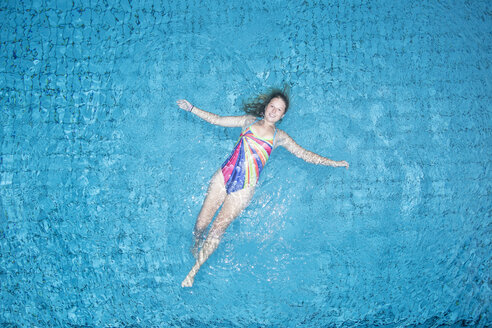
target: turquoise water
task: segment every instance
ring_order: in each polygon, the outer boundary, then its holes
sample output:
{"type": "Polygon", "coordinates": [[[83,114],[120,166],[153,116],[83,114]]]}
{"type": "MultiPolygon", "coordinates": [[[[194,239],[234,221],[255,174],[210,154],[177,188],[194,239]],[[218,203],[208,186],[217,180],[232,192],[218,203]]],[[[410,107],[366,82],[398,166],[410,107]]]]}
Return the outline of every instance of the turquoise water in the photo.
{"type": "Polygon", "coordinates": [[[489,1],[218,1],[120,2],[118,1],[5,1],[0,4],[0,325],[6,327],[483,327],[492,325],[490,272],[492,199],[491,68],[492,7],[489,1]],[[251,205],[229,228],[220,247],[199,272],[192,290],[179,287],[192,265],[191,232],[210,178],[230,152],[241,131],[212,126],[176,108],[175,100],[186,98],[198,107],[223,115],[240,115],[241,102],[271,86],[278,86],[291,84],[292,107],[279,127],[289,133],[300,145],[335,160],[346,160],[352,165],[349,170],[309,165],[280,148],[273,151],[251,205]]]}

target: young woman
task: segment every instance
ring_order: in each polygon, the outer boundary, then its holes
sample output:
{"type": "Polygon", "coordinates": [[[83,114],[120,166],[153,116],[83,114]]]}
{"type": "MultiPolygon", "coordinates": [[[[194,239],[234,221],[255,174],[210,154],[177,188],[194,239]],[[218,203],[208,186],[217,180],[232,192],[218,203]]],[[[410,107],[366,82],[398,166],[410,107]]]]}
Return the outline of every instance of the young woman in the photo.
{"type": "Polygon", "coordinates": [[[177,103],[180,108],[189,112],[212,124],[227,127],[242,127],[242,133],[232,152],[221,168],[216,171],[210,182],[206,196],[196,222],[194,230],[194,244],[192,252],[197,261],[181,284],[182,287],[192,287],[195,276],[202,265],[217,248],[222,236],[229,225],[245,208],[252,198],[259,176],[273,149],[279,146],[283,146],[294,155],[310,163],[329,166],[349,168],[349,164],[345,161],[334,161],[311,152],[301,147],[285,132],[276,128],[275,124],[283,118],[289,107],[289,99],[287,93],[273,88],[269,93],[260,95],[252,101],[244,105],[243,109],[247,115],[239,116],[220,116],[200,109],[192,105],[187,100],[178,100],[177,103]],[[222,208],[211,227],[207,237],[203,243],[204,233],[221,204],[222,208]]]}

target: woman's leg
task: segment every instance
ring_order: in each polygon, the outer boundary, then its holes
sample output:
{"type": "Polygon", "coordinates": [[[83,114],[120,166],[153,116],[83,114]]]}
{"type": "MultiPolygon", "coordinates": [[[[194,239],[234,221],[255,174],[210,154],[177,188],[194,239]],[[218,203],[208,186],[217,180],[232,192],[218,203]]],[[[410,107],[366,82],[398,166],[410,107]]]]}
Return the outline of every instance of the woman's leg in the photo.
{"type": "Polygon", "coordinates": [[[226,196],[222,208],[212,226],[205,242],[198,255],[197,261],[187,276],[182,283],[182,287],[191,287],[193,284],[194,278],[200,268],[203,264],[216,249],[217,248],[222,236],[229,225],[244,209],[249,203],[254,192],[254,187],[252,188],[247,188],[233,193],[226,196]]]}
{"type": "Polygon", "coordinates": [[[198,250],[200,246],[200,242],[203,238],[203,234],[220,206],[224,201],[227,194],[225,189],[222,172],[219,169],[213,176],[211,179],[206,196],[196,222],[193,233],[194,237],[194,245],[192,249],[192,253],[197,259],[198,255],[198,250]]]}

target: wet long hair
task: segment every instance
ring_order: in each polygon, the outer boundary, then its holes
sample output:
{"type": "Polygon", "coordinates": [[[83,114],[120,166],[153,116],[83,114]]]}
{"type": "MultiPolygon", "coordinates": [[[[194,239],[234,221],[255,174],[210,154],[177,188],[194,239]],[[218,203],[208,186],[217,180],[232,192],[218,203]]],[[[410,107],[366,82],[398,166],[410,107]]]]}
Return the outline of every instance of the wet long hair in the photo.
{"type": "Polygon", "coordinates": [[[285,103],[285,114],[288,109],[290,104],[289,93],[289,88],[286,84],[282,90],[277,88],[273,88],[269,89],[266,93],[263,93],[249,100],[243,104],[242,109],[246,113],[254,116],[260,118],[264,116],[265,110],[266,107],[271,100],[275,98],[281,98],[285,103]]]}

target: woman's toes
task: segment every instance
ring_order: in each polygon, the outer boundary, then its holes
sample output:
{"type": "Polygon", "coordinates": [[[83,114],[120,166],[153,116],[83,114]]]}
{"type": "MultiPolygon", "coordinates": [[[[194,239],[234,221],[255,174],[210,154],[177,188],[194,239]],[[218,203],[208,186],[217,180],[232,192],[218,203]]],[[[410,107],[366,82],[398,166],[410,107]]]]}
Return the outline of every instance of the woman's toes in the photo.
{"type": "Polygon", "coordinates": [[[183,281],[181,285],[181,287],[192,287],[193,283],[193,279],[187,276],[183,281]]]}

